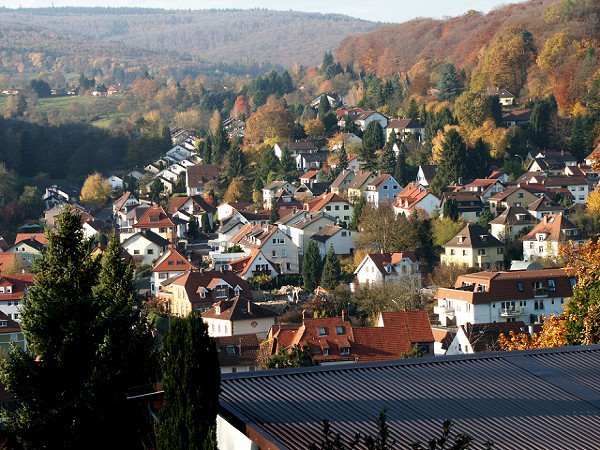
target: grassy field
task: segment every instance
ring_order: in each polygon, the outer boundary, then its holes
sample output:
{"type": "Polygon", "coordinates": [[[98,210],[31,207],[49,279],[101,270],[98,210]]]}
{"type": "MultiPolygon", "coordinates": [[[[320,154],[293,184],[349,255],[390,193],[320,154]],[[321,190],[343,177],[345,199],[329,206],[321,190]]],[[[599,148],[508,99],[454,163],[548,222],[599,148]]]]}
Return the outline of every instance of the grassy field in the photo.
{"type": "Polygon", "coordinates": [[[101,128],[109,128],[111,125],[113,120],[121,117],[125,117],[129,114],[125,112],[120,112],[112,114],[111,114],[102,118],[97,120],[90,123],[92,125],[101,128]]]}
{"type": "Polygon", "coordinates": [[[40,99],[37,108],[41,111],[47,112],[51,110],[64,108],[75,105],[89,106],[103,102],[110,101],[109,99],[101,97],[93,97],[65,96],[60,97],[53,97],[40,99]]]}

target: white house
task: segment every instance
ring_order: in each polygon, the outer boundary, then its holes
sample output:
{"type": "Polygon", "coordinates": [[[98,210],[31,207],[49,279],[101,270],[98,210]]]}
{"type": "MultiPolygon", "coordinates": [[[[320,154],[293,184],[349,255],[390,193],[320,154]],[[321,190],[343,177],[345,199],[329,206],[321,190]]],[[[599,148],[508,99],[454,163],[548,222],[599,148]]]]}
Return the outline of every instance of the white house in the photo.
{"type": "Polygon", "coordinates": [[[420,184],[411,182],[396,196],[396,200],[391,204],[396,214],[403,214],[407,216],[411,214],[413,210],[421,210],[430,215],[440,207],[440,199],[420,184]]]}
{"type": "Polygon", "coordinates": [[[328,225],[323,228],[312,235],[311,239],[316,241],[321,256],[323,259],[332,246],[336,255],[342,255],[344,256],[353,254],[355,245],[354,244],[354,232],[348,229],[335,225],[328,225]]]}
{"type": "Polygon", "coordinates": [[[212,308],[202,313],[202,317],[208,328],[208,332],[210,337],[233,336],[251,333],[255,333],[264,338],[268,333],[271,326],[276,324],[278,314],[271,310],[263,306],[257,304],[248,299],[245,299],[238,296],[232,299],[222,300],[214,304],[212,308]]]}
{"type": "Polygon", "coordinates": [[[107,181],[111,186],[113,190],[118,190],[123,189],[123,179],[115,175],[111,175],[111,176],[107,178],[107,181]]]}
{"type": "Polygon", "coordinates": [[[250,206],[250,202],[226,202],[221,204],[217,206],[217,218],[219,221],[223,221],[233,216],[237,211],[242,210],[250,206]]]}
{"type": "Polygon", "coordinates": [[[301,153],[314,153],[318,151],[318,147],[313,142],[309,141],[299,141],[295,142],[279,142],[275,144],[274,149],[274,153],[280,160],[286,147],[290,151],[291,156],[295,158],[297,156],[301,153]]]}
{"type": "Polygon", "coordinates": [[[523,252],[525,261],[537,258],[558,258],[560,247],[565,245],[569,240],[576,245],[583,245],[588,239],[587,233],[577,227],[563,215],[546,215],[523,239],[523,252]]]}
{"type": "Polygon", "coordinates": [[[197,164],[199,165],[189,166],[186,169],[186,191],[187,195],[191,195],[202,194],[209,190],[205,187],[209,183],[217,181],[221,175],[221,171],[218,165],[210,164],[197,164]]]}
{"type": "Polygon", "coordinates": [[[153,265],[151,283],[151,292],[156,295],[165,281],[171,278],[192,270],[197,270],[197,268],[175,249],[171,249],[158,258],[153,265]]]}
{"type": "Polygon", "coordinates": [[[504,350],[499,345],[500,336],[509,337],[511,333],[528,335],[529,327],[522,321],[516,322],[503,322],[485,323],[477,324],[467,323],[458,327],[457,331],[446,352],[446,355],[468,354],[498,351],[504,350]]]}
{"type": "Polygon", "coordinates": [[[359,284],[376,284],[389,281],[398,281],[404,279],[409,280],[419,285],[421,284],[421,275],[419,271],[419,264],[413,252],[396,252],[394,253],[375,253],[367,254],[358,266],[354,273],[359,284]]]}
{"type": "Polygon", "coordinates": [[[255,275],[265,275],[270,276],[276,279],[278,275],[277,264],[270,261],[260,249],[254,248],[249,254],[230,262],[228,265],[228,269],[234,271],[237,275],[246,280],[248,280],[255,275]]]}
{"type": "Polygon", "coordinates": [[[401,187],[394,177],[388,174],[381,174],[369,182],[365,191],[367,202],[377,207],[378,207],[380,203],[389,204],[393,202],[401,191],[401,187]]]}
{"type": "Polygon", "coordinates": [[[149,230],[144,230],[134,234],[125,240],[122,244],[123,249],[129,253],[133,258],[136,264],[149,265],[164,253],[166,252],[170,245],[170,242],[157,234],[149,230]]]}
{"type": "Polygon", "coordinates": [[[278,195],[284,191],[288,191],[292,194],[296,191],[296,187],[290,183],[285,181],[274,181],[263,187],[262,191],[263,199],[263,208],[270,209],[271,205],[278,195]]]}
{"type": "Polygon", "coordinates": [[[436,165],[420,165],[418,171],[415,182],[425,187],[429,186],[436,174],[436,165]]]}
{"type": "Polygon", "coordinates": [[[546,269],[544,270],[524,270],[493,272],[482,272],[459,276],[453,288],[438,288],[435,295],[437,305],[434,310],[443,326],[503,322],[514,322],[522,320],[527,323],[539,323],[552,314],[562,313],[567,300],[572,294],[572,288],[577,280],[568,275],[564,269],[546,269]]]}
{"type": "Polygon", "coordinates": [[[314,214],[321,212],[323,212],[331,216],[339,223],[348,223],[351,219],[353,212],[353,206],[346,200],[337,194],[331,193],[325,193],[320,196],[304,204],[304,210],[314,214]]]}
{"type": "Polygon", "coordinates": [[[523,207],[516,207],[510,206],[501,214],[490,222],[492,235],[501,241],[504,242],[506,238],[514,237],[524,230],[531,228],[538,224],[539,220],[533,216],[523,207]]]}
{"type": "Polygon", "coordinates": [[[336,223],[335,218],[324,212],[321,212],[316,214],[307,213],[302,219],[290,224],[279,224],[278,226],[288,235],[289,235],[292,241],[299,249],[300,254],[304,254],[312,236],[321,230],[336,223]]]}
{"type": "Polygon", "coordinates": [[[400,140],[404,140],[411,135],[416,135],[419,142],[424,141],[425,131],[425,126],[414,119],[391,119],[388,123],[385,129],[386,137],[386,141],[388,140],[392,132],[396,133],[400,140]]]}

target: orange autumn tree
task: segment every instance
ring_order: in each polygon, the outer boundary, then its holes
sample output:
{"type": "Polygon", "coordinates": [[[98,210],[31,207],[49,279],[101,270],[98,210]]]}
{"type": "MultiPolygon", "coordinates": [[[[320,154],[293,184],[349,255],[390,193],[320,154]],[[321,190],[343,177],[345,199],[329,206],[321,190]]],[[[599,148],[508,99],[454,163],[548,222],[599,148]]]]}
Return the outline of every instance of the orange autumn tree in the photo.
{"type": "Polygon", "coordinates": [[[557,316],[552,315],[544,321],[541,331],[530,336],[526,333],[515,333],[512,330],[508,336],[501,334],[498,340],[498,345],[500,349],[507,351],[543,348],[559,347],[568,345],[567,337],[566,318],[565,313],[557,316]]]}

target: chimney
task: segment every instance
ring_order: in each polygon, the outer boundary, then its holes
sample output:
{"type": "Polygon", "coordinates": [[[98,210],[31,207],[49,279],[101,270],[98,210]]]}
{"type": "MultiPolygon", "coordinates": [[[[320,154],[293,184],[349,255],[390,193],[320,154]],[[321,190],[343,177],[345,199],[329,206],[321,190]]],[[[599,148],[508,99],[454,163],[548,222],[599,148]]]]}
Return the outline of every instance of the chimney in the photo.
{"type": "Polygon", "coordinates": [[[224,268],[223,264],[220,268],[220,272],[223,273],[224,273],[224,268]]]}
{"type": "Polygon", "coordinates": [[[302,311],[302,318],[304,322],[306,310],[304,308],[302,311]]]}
{"type": "Polygon", "coordinates": [[[346,313],[345,308],[342,308],[341,315],[343,323],[344,322],[346,321],[346,313]]]}
{"type": "Polygon", "coordinates": [[[248,314],[252,314],[252,304],[251,300],[248,300],[247,303],[247,310],[248,314]]]}
{"type": "Polygon", "coordinates": [[[534,332],[534,328],[532,324],[528,325],[528,332],[530,336],[533,336],[534,332]]]}

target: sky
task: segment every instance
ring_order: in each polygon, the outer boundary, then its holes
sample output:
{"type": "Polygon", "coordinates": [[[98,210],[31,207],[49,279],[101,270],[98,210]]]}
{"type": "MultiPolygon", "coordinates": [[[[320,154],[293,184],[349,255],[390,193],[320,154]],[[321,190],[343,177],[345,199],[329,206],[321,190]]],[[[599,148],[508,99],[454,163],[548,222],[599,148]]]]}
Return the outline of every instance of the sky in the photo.
{"type": "Polygon", "coordinates": [[[367,20],[385,22],[401,22],[418,17],[427,17],[440,18],[446,16],[456,16],[470,10],[476,10],[485,12],[507,3],[514,3],[521,0],[502,1],[498,0],[338,0],[186,0],[128,0],[124,2],[120,0],[0,0],[0,5],[11,8],[24,7],[48,7],[54,5],[55,7],[70,6],[146,7],[172,9],[203,9],[220,8],[227,9],[234,8],[238,9],[259,8],[278,10],[293,10],[297,11],[344,14],[367,20]]]}

